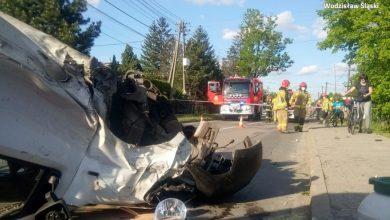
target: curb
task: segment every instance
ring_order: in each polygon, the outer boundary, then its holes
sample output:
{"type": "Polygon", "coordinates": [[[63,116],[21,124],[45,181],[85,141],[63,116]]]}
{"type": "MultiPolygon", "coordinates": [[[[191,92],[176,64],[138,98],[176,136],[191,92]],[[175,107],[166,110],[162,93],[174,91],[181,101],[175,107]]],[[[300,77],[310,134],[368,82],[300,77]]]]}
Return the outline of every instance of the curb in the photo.
{"type": "MultiPolygon", "coordinates": [[[[311,206],[311,212],[312,220],[324,220],[333,219],[330,205],[330,201],[327,188],[325,181],[325,176],[323,172],[320,156],[317,149],[316,142],[309,132],[307,136],[306,137],[307,149],[309,149],[310,159],[310,178],[311,186],[310,184],[311,206]]],[[[309,130],[310,132],[311,127],[309,125],[309,130]]]]}

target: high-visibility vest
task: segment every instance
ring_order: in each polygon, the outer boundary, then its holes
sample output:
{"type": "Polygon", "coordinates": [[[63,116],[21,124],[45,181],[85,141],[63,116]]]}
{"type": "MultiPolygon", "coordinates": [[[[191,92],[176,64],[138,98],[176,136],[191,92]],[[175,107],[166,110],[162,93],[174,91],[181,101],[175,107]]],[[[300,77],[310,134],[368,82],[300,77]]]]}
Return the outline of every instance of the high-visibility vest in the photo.
{"type": "Polygon", "coordinates": [[[327,111],[332,110],[332,107],[331,102],[328,98],[324,98],[326,99],[323,99],[322,106],[322,110],[327,111]]]}

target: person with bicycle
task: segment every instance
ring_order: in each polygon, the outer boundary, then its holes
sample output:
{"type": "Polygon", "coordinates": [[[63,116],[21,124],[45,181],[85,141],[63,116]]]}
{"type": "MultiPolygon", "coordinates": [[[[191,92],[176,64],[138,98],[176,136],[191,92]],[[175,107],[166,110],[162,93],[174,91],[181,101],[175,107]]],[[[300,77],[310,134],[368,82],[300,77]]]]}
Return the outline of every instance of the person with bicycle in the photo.
{"type": "Polygon", "coordinates": [[[357,91],[356,100],[358,105],[359,119],[360,125],[364,125],[360,126],[359,133],[363,133],[362,127],[363,127],[365,132],[368,133],[372,133],[371,125],[372,113],[372,107],[371,98],[373,91],[372,85],[371,84],[366,74],[361,74],[359,77],[359,81],[351,88],[346,92],[346,95],[354,91],[355,90],[357,91]]]}
{"type": "Polygon", "coordinates": [[[332,120],[332,124],[335,128],[337,126],[339,119],[342,126],[343,125],[344,115],[343,111],[342,110],[342,106],[343,108],[344,104],[339,98],[335,98],[335,101],[333,103],[333,111],[332,120]]]}

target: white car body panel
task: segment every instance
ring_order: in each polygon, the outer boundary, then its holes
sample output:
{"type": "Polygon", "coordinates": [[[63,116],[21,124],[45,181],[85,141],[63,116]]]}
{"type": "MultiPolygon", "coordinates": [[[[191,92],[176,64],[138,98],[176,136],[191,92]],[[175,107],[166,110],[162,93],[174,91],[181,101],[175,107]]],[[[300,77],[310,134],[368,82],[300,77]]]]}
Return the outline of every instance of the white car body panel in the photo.
{"type": "Polygon", "coordinates": [[[61,172],[61,178],[55,192],[58,197],[64,199],[66,203],[77,206],[100,203],[107,204],[131,204],[143,202],[145,193],[162,177],[170,171],[180,173],[180,168],[188,159],[191,153],[191,145],[182,133],[178,133],[171,141],[160,144],[143,147],[137,147],[126,143],[114,136],[105,124],[104,103],[98,90],[94,89],[94,101],[87,85],[83,75],[64,71],[63,64],[67,54],[79,64],[84,64],[84,73],[90,73],[92,59],[76,51],[52,37],[37,30],[5,14],[0,12],[0,150],[0,154],[52,168],[61,172]]]}

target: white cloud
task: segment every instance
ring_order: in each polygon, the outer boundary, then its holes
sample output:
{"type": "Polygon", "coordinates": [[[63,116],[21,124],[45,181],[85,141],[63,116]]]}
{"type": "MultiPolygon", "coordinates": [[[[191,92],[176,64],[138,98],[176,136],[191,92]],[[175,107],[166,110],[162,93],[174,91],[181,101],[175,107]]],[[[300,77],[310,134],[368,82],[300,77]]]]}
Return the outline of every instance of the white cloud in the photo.
{"type": "Polygon", "coordinates": [[[88,3],[96,7],[100,4],[101,0],[87,0],[88,3]]]}
{"type": "MultiPolygon", "coordinates": [[[[334,70],[332,70],[336,72],[336,75],[347,75],[348,71],[348,64],[339,62],[334,65],[334,70]]],[[[356,70],[357,67],[354,63],[352,66],[351,64],[350,71],[352,72],[356,70]]],[[[334,72],[333,73],[334,75],[334,72]]]]}
{"type": "Polygon", "coordinates": [[[318,38],[316,39],[323,40],[327,37],[327,33],[324,29],[325,25],[325,20],[321,18],[317,18],[313,25],[312,26],[312,34],[318,38]]]}
{"type": "Polygon", "coordinates": [[[317,65],[309,65],[311,66],[306,66],[301,68],[301,70],[297,73],[300,75],[304,75],[311,74],[315,73],[319,71],[319,69],[317,65]]]}
{"type": "Polygon", "coordinates": [[[304,33],[308,31],[308,28],[304,26],[300,25],[294,23],[295,20],[293,16],[291,11],[285,11],[277,15],[277,18],[276,23],[280,29],[294,31],[301,33],[304,33]]]}
{"type": "Polygon", "coordinates": [[[204,5],[208,4],[215,5],[232,5],[237,4],[235,5],[243,6],[246,1],[247,0],[187,0],[197,5],[204,5]]]}
{"type": "Polygon", "coordinates": [[[234,39],[234,37],[238,35],[238,32],[233,30],[228,29],[224,29],[223,32],[223,39],[226,40],[230,40],[234,39]]]}

